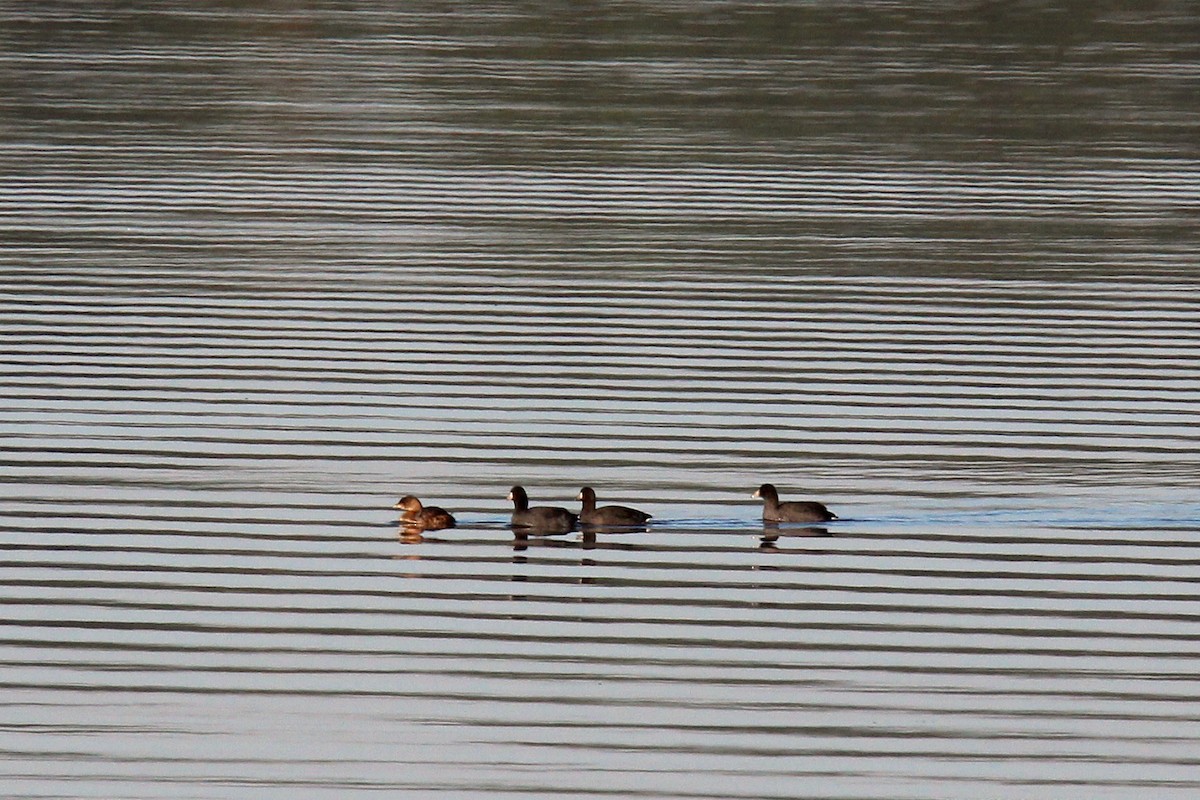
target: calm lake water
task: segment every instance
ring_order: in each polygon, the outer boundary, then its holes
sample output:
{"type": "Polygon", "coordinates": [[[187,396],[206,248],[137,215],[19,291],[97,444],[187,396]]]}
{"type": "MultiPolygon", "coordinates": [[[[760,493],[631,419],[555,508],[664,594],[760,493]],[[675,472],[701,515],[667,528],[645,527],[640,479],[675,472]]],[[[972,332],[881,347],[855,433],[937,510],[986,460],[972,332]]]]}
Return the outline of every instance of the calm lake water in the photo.
{"type": "Polygon", "coordinates": [[[6,798],[332,798],[353,795],[545,798],[1195,798],[1200,791],[1200,137],[1200,12],[1185,2],[1134,12],[1107,5],[678,3],[573,5],[309,3],[296,7],[166,2],[146,11],[40,3],[0,5],[0,465],[0,666],[0,785],[6,798]],[[538,503],[573,506],[581,485],[655,515],[648,531],[516,541],[506,525],[515,482],[538,503]],[[765,529],[753,490],[770,480],[787,499],[822,499],[842,518],[822,528],[765,529]],[[401,538],[391,506],[405,492],[454,511],[458,529],[401,538]]]}

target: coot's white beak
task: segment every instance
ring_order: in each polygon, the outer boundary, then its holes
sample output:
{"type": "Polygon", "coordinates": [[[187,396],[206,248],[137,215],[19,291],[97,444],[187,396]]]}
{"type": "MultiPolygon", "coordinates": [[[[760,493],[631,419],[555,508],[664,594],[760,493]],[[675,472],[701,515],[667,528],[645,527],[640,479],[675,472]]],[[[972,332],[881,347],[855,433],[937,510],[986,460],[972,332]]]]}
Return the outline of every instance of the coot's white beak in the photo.
{"type": "Polygon", "coordinates": [[[760,493],[757,489],[752,495],[753,498],[759,498],[761,497],[760,493]]]}

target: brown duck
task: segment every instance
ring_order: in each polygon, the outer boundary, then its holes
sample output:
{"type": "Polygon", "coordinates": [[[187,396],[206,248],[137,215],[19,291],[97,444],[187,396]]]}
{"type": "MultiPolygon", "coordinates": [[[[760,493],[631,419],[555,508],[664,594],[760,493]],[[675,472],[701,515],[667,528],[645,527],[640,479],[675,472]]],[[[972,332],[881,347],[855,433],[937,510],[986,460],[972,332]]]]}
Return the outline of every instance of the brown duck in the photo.
{"type": "Polygon", "coordinates": [[[450,513],[440,507],[432,506],[425,507],[417,497],[412,495],[406,495],[395,504],[394,508],[403,512],[400,518],[400,523],[405,526],[427,530],[436,530],[456,527],[456,520],[450,513]]]}

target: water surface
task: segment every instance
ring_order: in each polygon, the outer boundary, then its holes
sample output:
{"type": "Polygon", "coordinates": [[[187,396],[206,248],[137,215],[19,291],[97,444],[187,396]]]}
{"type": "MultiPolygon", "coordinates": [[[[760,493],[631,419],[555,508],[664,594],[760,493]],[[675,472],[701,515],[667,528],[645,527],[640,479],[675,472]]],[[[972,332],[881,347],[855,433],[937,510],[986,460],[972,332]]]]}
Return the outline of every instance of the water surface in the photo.
{"type": "Polygon", "coordinates": [[[0,780],[15,797],[339,797],[362,792],[431,796],[733,798],[1192,797],[1198,789],[1198,364],[1196,15],[1185,3],[1137,13],[1073,4],[1035,9],[960,5],[602,4],[582,12],[487,5],[275,9],[169,3],[151,12],[34,6],[0,11],[0,83],[7,101],[0,144],[0,392],[3,709],[0,780]],[[507,526],[506,492],[520,482],[536,503],[571,505],[581,485],[655,515],[648,531],[516,541],[507,526]],[[842,517],[824,528],[765,529],[751,491],[768,479],[788,498],[823,499],[842,517]],[[410,491],[457,514],[458,529],[400,537],[391,503],[410,491]]]}

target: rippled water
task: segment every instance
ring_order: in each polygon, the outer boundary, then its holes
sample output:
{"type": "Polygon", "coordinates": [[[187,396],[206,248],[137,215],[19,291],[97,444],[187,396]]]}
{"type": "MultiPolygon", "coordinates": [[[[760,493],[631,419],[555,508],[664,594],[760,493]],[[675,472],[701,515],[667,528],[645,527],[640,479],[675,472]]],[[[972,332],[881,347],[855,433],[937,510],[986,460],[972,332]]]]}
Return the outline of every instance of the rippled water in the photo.
{"type": "Polygon", "coordinates": [[[1200,788],[1198,475],[1200,318],[1195,11],[1184,3],[1136,13],[1089,6],[611,4],[550,10],[502,6],[312,5],[299,11],[169,3],[152,12],[36,5],[0,9],[0,232],[1,592],[0,780],[6,797],[338,797],[364,792],[423,796],[731,798],[1193,797],[1200,788]],[[514,539],[505,496],[517,482],[539,503],[572,506],[581,485],[655,515],[647,531],[514,539]],[[822,499],[842,518],[823,527],[764,528],[752,490],[769,480],[788,498],[822,499]],[[459,528],[402,537],[391,504],[406,492],[454,511],[459,528]]]}

